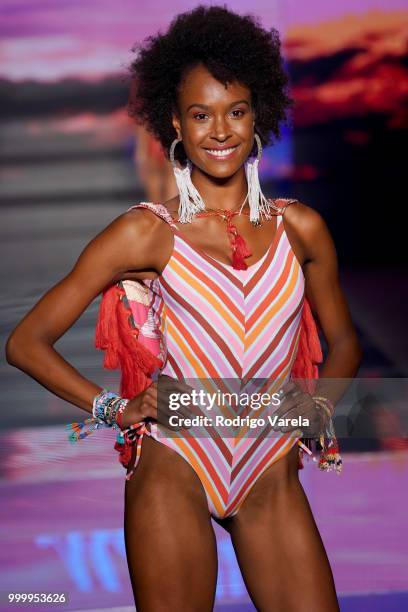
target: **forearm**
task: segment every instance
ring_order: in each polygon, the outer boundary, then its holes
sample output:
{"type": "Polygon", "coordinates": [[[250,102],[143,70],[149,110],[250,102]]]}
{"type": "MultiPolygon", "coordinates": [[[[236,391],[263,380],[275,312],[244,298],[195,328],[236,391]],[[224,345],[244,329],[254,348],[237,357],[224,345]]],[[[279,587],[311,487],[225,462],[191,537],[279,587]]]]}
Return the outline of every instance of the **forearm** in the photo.
{"type": "Polygon", "coordinates": [[[44,342],[25,343],[24,347],[9,346],[7,350],[7,358],[8,362],[26,373],[54,394],[92,414],[93,399],[102,389],[99,385],[95,384],[83,376],[50,345],[44,342]]]}
{"type": "Polygon", "coordinates": [[[361,362],[362,356],[361,346],[356,338],[348,338],[343,341],[338,343],[329,349],[327,357],[319,374],[319,378],[316,385],[314,395],[326,397],[335,405],[339,401],[346,391],[359,368],[361,362]]]}

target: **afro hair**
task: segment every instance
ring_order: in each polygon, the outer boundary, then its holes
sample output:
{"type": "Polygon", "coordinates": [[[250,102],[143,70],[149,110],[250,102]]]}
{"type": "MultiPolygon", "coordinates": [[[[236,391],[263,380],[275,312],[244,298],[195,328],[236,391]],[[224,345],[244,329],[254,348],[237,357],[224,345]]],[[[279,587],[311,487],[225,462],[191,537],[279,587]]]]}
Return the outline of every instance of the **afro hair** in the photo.
{"type": "MultiPolygon", "coordinates": [[[[148,37],[140,46],[136,44],[132,49],[136,56],[129,66],[132,92],[128,104],[129,115],[142,125],[159,140],[166,153],[177,134],[172,124],[172,114],[177,113],[178,89],[188,70],[199,64],[203,64],[216,80],[224,84],[235,81],[249,88],[256,119],[255,129],[265,146],[281,138],[280,123],[288,123],[288,110],[294,103],[287,93],[288,78],[283,68],[283,62],[280,50],[279,32],[274,28],[267,30],[262,27],[257,18],[251,15],[240,16],[224,7],[200,5],[193,10],[179,14],[172,21],[166,33],[148,37]]],[[[181,163],[187,161],[183,146],[178,146],[175,155],[181,163]]]]}

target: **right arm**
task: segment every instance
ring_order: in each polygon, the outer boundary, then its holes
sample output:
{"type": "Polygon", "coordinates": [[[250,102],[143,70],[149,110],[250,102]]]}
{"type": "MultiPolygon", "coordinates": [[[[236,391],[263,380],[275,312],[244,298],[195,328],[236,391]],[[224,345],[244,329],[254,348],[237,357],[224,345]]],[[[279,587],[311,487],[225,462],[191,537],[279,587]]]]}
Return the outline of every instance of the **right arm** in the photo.
{"type": "Polygon", "coordinates": [[[107,287],[125,278],[142,279],[147,277],[146,272],[156,272],[163,258],[157,245],[166,244],[166,233],[168,229],[162,221],[143,209],[128,211],[116,219],[86,246],[70,273],[49,290],[25,316],[11,333],[6,344],[6,357],[8,362],[26,373],[57,396],[91,413],[95,395],[101,391],[101,387],[83,376],[54,349],[54,344],[76,321],[96,297],[107,287]]]}

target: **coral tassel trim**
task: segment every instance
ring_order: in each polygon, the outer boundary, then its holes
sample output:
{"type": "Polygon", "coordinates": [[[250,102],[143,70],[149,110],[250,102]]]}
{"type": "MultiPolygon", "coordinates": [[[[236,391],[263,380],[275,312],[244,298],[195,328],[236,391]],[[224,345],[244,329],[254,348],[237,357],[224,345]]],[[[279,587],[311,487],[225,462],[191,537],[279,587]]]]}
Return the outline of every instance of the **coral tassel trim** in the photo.
{"type": "Polygon", "coordinates": [[[121,369],[120,396],[132,398],[150,385],[152,381],[150,377],[155,370],[163,366],[162,360],[151,353],[142,343],[138,342],[139,330],[131,325],[132,314],[130,308],[124,304],[127,300],[125,291],[121,285],[115,285],[105,290],[101,301],[96,329],[95,342],[95,347],[105,351],[103,366],[107,369],[121,369]]]}
{"type": "MultiPolygon", "coordinates": [[[[129,398],[133,398],[147,388],[152,382],[152,377],[155,372],[163,367],[163,362],[150,351],[138,340],[139,330],[132,325],[132,313],[128,304],[124,288],[120,283],[107,289],[103,294],[100,306],[96,328],[95,347],[105,351],[104,362],[104,367],[108,369],[121,369],[120,395],[129,398]]],[[[140,455],[143,433],[147,433],[143,422],[118,433],[114,447],[119,453],[119,460],[123,466],[127,468],[131,460],[133,442],[128,435],[129,431],[139,433],[136,461],[140,455]]],[[[146,316],[149,309],[146,308],[146,316]]]]}

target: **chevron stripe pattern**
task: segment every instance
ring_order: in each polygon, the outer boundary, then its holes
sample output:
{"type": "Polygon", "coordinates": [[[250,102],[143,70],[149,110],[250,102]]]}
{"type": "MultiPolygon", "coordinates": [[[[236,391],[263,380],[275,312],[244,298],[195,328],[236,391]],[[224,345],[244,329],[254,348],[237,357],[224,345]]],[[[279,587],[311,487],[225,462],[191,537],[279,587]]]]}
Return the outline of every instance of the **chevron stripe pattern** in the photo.
{"type": "MultiPolygon", "coordinates": [[[[152,281],[145,281],[149,289],[150,303],[157,325],[165,339],[166,359],[162,373],[190,384],[192,380],[208,381],[207,389],[230,390],[229,383],[240,379],[245,385],[254,379],[265,379],[261,391],[273,394],[288,380],[295,357],[299,338],[305,286],[303,272],[288,239],[281,214],[277,213],[275,234],[269,248],[262,258],[245,270],[237,270],[215,259],[197,248],[182,234],[164,206],[150,203],[142,203],[131,208],[146,207],[169,223],[174,233],[174,246],[172,254],[160,277],[152,281]]],[[[286,454],[299,439],[290,434],[268,433],[257,428],[256,434],[243,427],[232,437],[226,437],[211,426],[201,437],[178,432],[167,435],[163,427],[153,423],[150,435],[181,455],[197,473],[205,492],[210,512],[214,517],[223,518],[235,515],[256,481],[273,463],[286,454]]]]}

